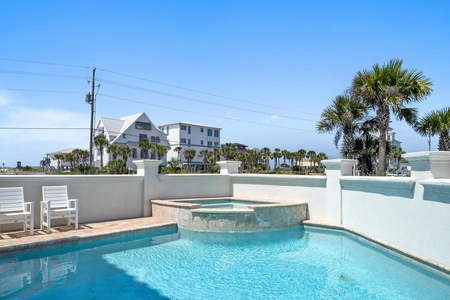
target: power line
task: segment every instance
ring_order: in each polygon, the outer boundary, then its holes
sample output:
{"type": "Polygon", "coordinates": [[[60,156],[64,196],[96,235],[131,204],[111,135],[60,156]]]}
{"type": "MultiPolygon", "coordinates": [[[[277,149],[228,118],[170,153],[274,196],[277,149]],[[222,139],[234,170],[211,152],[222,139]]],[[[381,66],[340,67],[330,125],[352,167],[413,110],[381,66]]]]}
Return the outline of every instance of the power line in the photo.
{"type": "Polygon", "coordinates": [[[63,66],[67,67],[86,68],[91,68],[87,66],[74,65],[70,64],[66,64],[47,62],[34,61],[26,60],[13,59],[5,58],[0,58],[0,60],[9,61],[19,62],[26,63],[41,64],[46,65],[63,66]]]}
{"type": "Polygon", "coordinates": [[[90,128],[77,127],[71,128],[73,127],[0,127],[1,130],[89,130],[90,128]]]}
{"type": "MultiPolygon", "coordinates": [[[[249,104],[254,105],[265,107],[273,109],[277,109],[286,111],[318,116],[318,114],[297,110],[290,108],[286,108],[273,105],[264,104],[256,102],[244,100],[232,97],[225,96],[212,93],[189,88],[179,86],[172,84],[166,83],[137,76],[127,74],[111,70],[105,69],[101,69],[103,73],[103,71],[122,76],[140,80],[174,88],[188,91],[206,95],[219,98],[226,99],[249,104]]],[[[4,58],[0,58],[0,60],[11,61],[16,62],[38,64],[58,66],[72,67],[79,68],[90,68],[92,67],[71,64],[67,64],[47,62],[14,59],[4,58]]],[[[47,76],[56,77],[67,76],[65,75],[55,74],[51,74],[43,75],[46,73],[43,73],[36,76],[47,76]]],[[[17,73],[15,74],[33,75],[35,74],[24,74],[25,72],[21,73],[17,73]]]]}
{"type": "Polygon", "coordinates": [[[25,75],[34,76],[51,77],[61,78],[72,79],[83,79],[87,78],[85,76],[71,75],[62,74],[46,73],[34,72],[20,71],[12,70],[0,69],[0,73],[5,73],[14,74],[25,75]]]}
{"type": "Polygon", "coordinates": [[[125,98],[118,97],[102,94],[98,94],[101,96],[118,100],[135,103],[151,106],[162,108],[166,109],[179,111],[194,114],[211,117],[223,119],[231,121],[260,125],[271,127],[301,131],[312,132],[316,132],[313,130],[307,130],[298,128],[288,127],[270,124],[267,124],[258,122],[248,121],[230,118],[203,113],[190,111],[182,109],[153,104],[148,103],[140,101],[127,99],[125,98]]]}
{"type": "Polygon", "coordinates": [[[0,88],[0,90],[20,91],[25,92],[39,92],[56,93],[67,93],[80,94],[84,94],[83,92],[71,91],[52,90],[47,90],[29,89],[24,89],[6,88],[0,88]]]}
{"type": "Polygon", "coordinates": [[[255,105],[282,110],[299,113],[313,115],[320,115],[318,114],[312,113],[296,110],[289,108],[289,109],[277,106],[271,105],[263,104],[256,102],[248,101],[232,97],[224,96],[208,92],[201,91],[175,85],[161,82],[140,77],[126,74],[114,71],[103,69],[103,71],[123,76],[131,78],[158,84],[188,91],[202,94],[215,97],[241,102],[249,104],[255,105]]]}
{"type": "MultiPolygon", "coordinates": [[[[179,95],[163,92],[126,84],[116,82],[108,80],[103,79],[99,79],[98,81],[110,84],[128,88],[142,91],[152,93],[169,97],[177,98],[190,101],[217,106],[254,113],[265,115],[273,116],[275,114],[268,112],[264,112],[251,109],[248,109],[229,105],[216,103],[212,102],[193,98],[179,95]]],[[[315,120],[311,120],[302,118],[300,118],[276,114],[278,116],[289,119],[304,121],[312,122],[316,122],[315,120]]]]}

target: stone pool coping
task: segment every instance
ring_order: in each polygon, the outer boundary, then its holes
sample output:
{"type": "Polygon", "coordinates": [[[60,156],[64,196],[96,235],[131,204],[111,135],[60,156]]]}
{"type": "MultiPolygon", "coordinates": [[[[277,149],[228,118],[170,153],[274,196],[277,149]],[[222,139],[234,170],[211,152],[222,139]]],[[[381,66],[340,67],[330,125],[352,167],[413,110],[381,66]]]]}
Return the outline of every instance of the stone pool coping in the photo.
{"type": "Polygon", "coordinates": [[[448,275],[450,275],[450,266],[445,265],[427,258],[405,249],[386,242],[363,233],[356,230],[355,229],[340,225],[321,222],[313,220],[307,220],[302,222],[305,227],[312,227],[328,229],[340,231],[350,234],[356,238],[373,243],[381,247],[386,250],[402,256],[405,260],[410,260],[428,267],[432,271],[439,271],[448,275]]]}
{"type": "Polygon", "coordinates": [[[0,256],[12,255],[18,252],[22,253],[24,252],[41,250],[58,246],[72,245],[87,242],[97,241],[104,238],[111,238],[166,230],[177,230],[178,228],[176,223],[152,217],[139,218],[102,222],[80,224],[77,231],[73,227],[67,226],[52,227],[52,233],[48,234],[43,230],[35,230],[33,237],[26,232],[20,231],[0,233],[0,256]]]}
{"type": "MultiPolygon", "coordinates": [[[[194,203],[188,203],[194,201],[209,202],[213,203],[217,201],[223,200],[227,200],[239,202],[250,202],[255,204],[248,204],[249,210],[253,209],[255,206],[260,207],[270,207],[291,206],[295,206],[301,204],[305,204],[308,202],[294,201],[288,201],[266,200],[258,200],[246,198],[238,197],[239,198],[231,197],[218,197],[214,198],[197,198],[175,199],[168,199],[166,200],[162,199],[150,200],[151,203],[157,204],[163,206],[168,206],[180,208],[194,209],[209,210],[215,210],[208,208],[200,208],[202,204],[194,203]]],[[[224,209],[223,211],[228,211],[224,209]]],[[[233,211],[235,210],[228,210],[233,211]]]]}

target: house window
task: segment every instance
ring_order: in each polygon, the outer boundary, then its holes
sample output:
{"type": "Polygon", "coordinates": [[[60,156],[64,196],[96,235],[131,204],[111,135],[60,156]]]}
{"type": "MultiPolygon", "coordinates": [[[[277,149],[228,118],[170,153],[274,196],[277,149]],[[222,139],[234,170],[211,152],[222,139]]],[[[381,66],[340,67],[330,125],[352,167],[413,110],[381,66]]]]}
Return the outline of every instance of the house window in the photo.
{"type": "Polygon", "coordinates": [[[169,134],[169,127],[166,127],[166,134],[169,134]]]}
{"type": "Polygon", "coordinates": [[[208,141],[208,145],[207,143],[208,148],[212,148],[212,142],[210,141],[208,141]]]}
{"type": "Polygon", "coordinates": [[[122,137],[125,138],[128,136],[125,134],[123,134],[122,137]]]}
{"type": "Polygon", "coordinates": [[[148,139],[146,134],[139,134],[139,140],[146,139],[148,139]]]}
{"type": "Polygon", "coordinates": [[[202,146],[203,144],[204,146],[204,141],[203,140],[200,141],[202,146]]]}
{"type": "Polygon", "coordinates": [[[188,139],[188,145],[190,148],[191,144],[191,139],[188,139]]]}
{"type": "Polygon", "coordinates": [[[215,148],[219,146],[219,143],[218,142],[214,142],[214,146],[215,148]]]}
{"type": "Polygon", "coordinates": [[[219,130],[214,130],[214,137],[219,137],[219,130]]]}
{"type": "Polygon", "coordinates": [[[180,141],[181,144],[186,144],[186,138],[181,138],[180,141]]]}
{"type": "Polygon", "coordinates": [[[145,122],[136,121],[135,123],[135,127],[136,129],[145,130],[151,130],[151,123],[145,122]]]}
{"type": "Polygon", "coordinates": [[[151,143],[160,143],[160,137],[158,136],[151,136],[151,143]]]}
{"type": "Polygon", "coordinates": [[[136,148],[132,148],[132,158],[137,158],[137,149],[136,148]]]}
{"type": "Polygon", "coordinates": [[[204,128],[202,128],[199,130],[203,133],[204,132],[204,128]]]}
{"type": "Polygon", "coordinates": [[[188,126],[188,134],[191,134],[191,126],[188,126]]]}
{"type": "Polygon", "coordinates": [[[208,136],[212,136],[212,129],[208,129],[207,134],[208,136]]]}
{"type": "Polygon", "coordinates": [[[186,130],[186,126],[185,125],[181,125],[180,128],[182,130],[186,130]]]}

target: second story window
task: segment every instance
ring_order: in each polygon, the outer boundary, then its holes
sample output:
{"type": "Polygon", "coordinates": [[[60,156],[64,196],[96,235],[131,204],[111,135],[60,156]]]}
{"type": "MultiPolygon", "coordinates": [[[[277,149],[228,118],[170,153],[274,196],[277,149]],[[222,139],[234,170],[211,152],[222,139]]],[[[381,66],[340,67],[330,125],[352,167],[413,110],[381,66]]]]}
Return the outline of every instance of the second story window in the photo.
{"type": "Polygon", "coordinates": [[[214,130],[214,137],[219,137],[219,130],[214,130]]]}
{"type": "Polygon", "coordinates": [[[147,135],[145,134],[139,134],[139,140],[146,139],[147,139],[147,135]]]}
{"type": "Polygon", "coordinates": [[[191,126],[188,126],[188,134],[191,134],[191,126]]]}
{"type": "Polygon", "coordinates": [[[186,125],[181,125],[180,128],[180,130],[186,130],[186,125]]]}
{"type": "Polygon", "coordinates": [[[208,129],[207,134],[208,136],[212,136],[212,129],[208,129]]]}

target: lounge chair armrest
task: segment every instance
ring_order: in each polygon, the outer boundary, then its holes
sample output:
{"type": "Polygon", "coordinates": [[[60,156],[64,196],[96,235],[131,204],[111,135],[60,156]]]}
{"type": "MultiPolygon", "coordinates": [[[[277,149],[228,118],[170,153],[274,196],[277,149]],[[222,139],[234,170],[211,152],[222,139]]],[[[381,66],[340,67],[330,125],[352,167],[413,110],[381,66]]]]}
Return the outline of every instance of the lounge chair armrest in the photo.
{"type": "Polygon", "coordinates": [[[50,206],[50,202],[52,201],[41,201],[40,204],[41,202],[41,207],[44,208],[48,208],[50,206]]]}
{"type": "Polygon", "coordinates": [[[73,205],[75,206],[73,206],[75,209],[78,205],[78,203],[79,199],[69,199],[68,202],[69,207],[71,207],[73,205]]]}
{"type": "Polygon", "coordinates": [[[34,212],[34,202],[24,202],[24,211],[26,211],[32,213],[34,212]]]}

